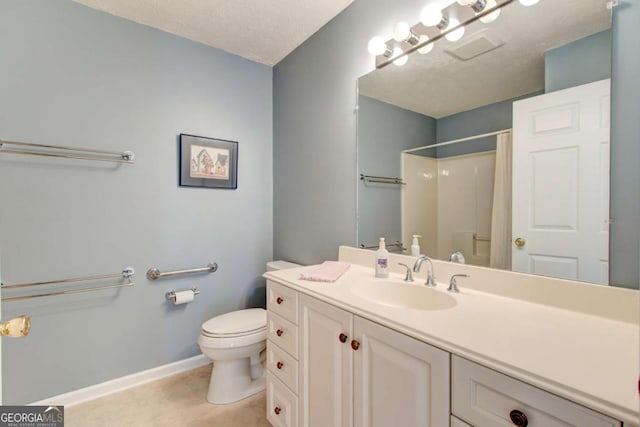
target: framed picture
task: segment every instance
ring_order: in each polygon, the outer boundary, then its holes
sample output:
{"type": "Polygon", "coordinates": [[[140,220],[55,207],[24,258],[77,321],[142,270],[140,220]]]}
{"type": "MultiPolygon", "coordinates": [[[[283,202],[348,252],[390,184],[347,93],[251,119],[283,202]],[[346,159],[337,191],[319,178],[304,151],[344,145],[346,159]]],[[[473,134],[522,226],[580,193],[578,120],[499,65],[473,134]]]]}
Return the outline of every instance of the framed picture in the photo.
{"type": "Polygon", "coordinates": [[[185,134],[180,134],[180,186],[232,189],[237,189],[238,142],[185,134]]]}

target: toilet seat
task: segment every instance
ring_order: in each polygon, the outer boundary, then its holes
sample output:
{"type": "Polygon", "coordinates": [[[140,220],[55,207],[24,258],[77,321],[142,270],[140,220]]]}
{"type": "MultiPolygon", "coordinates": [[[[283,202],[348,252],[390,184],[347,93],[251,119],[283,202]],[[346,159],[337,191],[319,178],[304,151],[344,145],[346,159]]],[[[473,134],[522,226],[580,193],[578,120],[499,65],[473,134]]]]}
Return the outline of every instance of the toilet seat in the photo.
{"type": "Polygon", "coordinates": [[[258,308],[248,309],[235,311],[217,316],[203,323],[201,331],[202,335],[213,338],[233,338],[256,334],[266,330],[266,310],[258,308]]]}

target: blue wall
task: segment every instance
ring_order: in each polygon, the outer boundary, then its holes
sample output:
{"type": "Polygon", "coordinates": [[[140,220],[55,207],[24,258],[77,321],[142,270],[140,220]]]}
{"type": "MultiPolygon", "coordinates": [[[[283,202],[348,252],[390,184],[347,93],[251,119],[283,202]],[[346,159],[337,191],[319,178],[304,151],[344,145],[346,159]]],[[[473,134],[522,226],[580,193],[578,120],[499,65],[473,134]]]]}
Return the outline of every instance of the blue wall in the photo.
{"type": "Polygon", "coordinates": [[[606,30],[545,52],[545,92],[551,92],[601,80],[611,78],[611,30],[606,30]]]}
{"type": "Polygon", "coordinates": [[[640,45],[640,3],[636,0],[622,0],[614,10],[613,18],[612,85],[611,123],[612,127],[611,142],[611,194],[610,215],[613,220],[610,229],[610,281],[614,284],[631,288],[640,288],[640,185],[640,119],[640,57],[637,53],[640,45]]]}
{"type": "MultiPolygon", "coordinates": [[[[358,174],[392,177],[401,177],[401,161],[399,153],[404,150],[431,144],[435,142],[436,120],[430,117],[394,106],[365,96],[359,96],[358,135],[358,174]]],[[[401,232],[401,187],[397,185],[368,183],[359,180],[358,197],[358,238],[359,244],[373,245],[378,243],[378,237],[385,237],[388,244],[402,239],[401,232]]]]}
{"type": "MultiPolygon", "coordinates": [[[[266,261],[272,259],[272,68],[68,1],[33,1],[7,0],[0,2],[0,130],[2,139],[100,149],[131,150],[136,154],[135,165],[0,155],[0,240],[3,280],[7,284],[116,273],[128,265],[136,268],[134,288],[2,303],[3,319],[24,313],[32,316],[32,332],[26,339],[3,341],[4,404],[27,403],[200,354],[196,341],[202,321],[226,311],[264,304],[264,282],[260,277],[266,261]],[[178,134],[182,132],[239,141],[238,190],[219,190],[178,187],[178,134]],[[147,268],[166,270],[205,266],[210,260],[219,263],[218,273],[152,281],[145,278],[147,268]],[[165,301],[165,291],[186,289],[197,285],[202,292],[192,304],[175,307],[165,301]]],[[[109,283],[83,283],[83,287],[109,283]]]]}

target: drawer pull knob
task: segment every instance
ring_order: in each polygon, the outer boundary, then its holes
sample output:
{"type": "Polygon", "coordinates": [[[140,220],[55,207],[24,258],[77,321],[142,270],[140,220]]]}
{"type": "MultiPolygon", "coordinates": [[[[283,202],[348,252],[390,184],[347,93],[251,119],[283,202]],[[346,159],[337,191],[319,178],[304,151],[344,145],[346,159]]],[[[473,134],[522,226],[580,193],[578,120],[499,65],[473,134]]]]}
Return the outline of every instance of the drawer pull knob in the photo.
{"type": "Polygon", "coordinates": [[[283,363],[279,361],[276,365],[277,369],[280,369],[278,370],[282,369],[283,365],[283,363]]]}
{"type": "Polygon", "coordinates": [[[512,422],[515,426],[522,427],[527,427],[528,423],[528,419],[524,413],[518,410],[512,410],[509,415],[512,422]]]}
{"type": "Polygon", "coordinates": [[[281,413],[281,408],[277,406],[274,409],[275,414],[278,415],[281,413]]]}
{"type": "Polygon", "coordinates": [[[280,337],[283,335],[283,330],[279,329],[276,332],[277,336],[280,337]]]}
{"type": "Polygon", "coordinates": [[[343,333],[342,332],[339,336],[339,340],[341,343],[345,343],[346,342],[348,337],[343,333]]]}
{"type": "Polygon", "coordinates": [[[284,300],[280,297],[277,297],[276,301],[279,305],[283,303],[284,300]]]}
{"type": "Polygon", "coordinates": [[[351,343],[351,347],[352,349],[357,351],[359,349],[360,343],[356,340],[352,340],[351,343]]]}

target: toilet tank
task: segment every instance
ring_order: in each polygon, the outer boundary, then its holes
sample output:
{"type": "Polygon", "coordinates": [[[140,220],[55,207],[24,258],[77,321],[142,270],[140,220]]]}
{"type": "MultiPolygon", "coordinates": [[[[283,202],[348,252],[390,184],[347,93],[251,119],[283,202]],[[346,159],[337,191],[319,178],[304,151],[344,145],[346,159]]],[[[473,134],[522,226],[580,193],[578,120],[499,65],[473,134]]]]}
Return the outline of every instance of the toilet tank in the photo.
{"type": "Polygon", "coordinates": [[[267,271],[272,271],[288,269],[295,268],[303,266],[302,265],[281,260],[275,260],[277,261],[273,261],[267,262],[266,267],[267,267],[267,271]]]}

